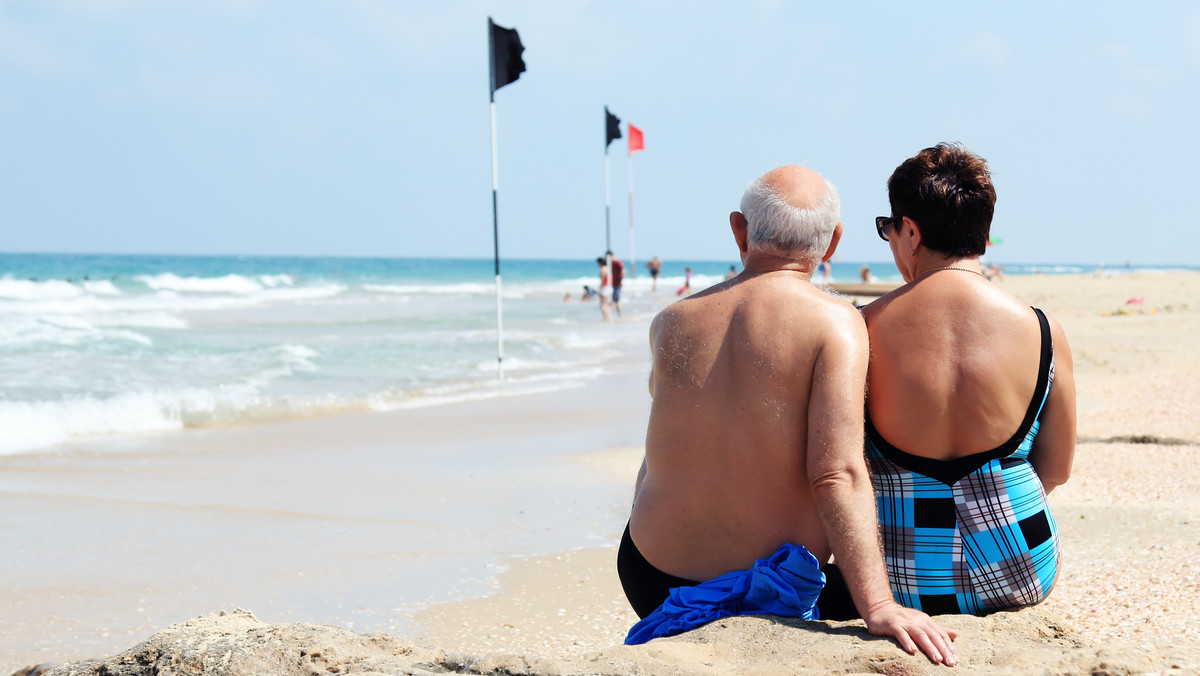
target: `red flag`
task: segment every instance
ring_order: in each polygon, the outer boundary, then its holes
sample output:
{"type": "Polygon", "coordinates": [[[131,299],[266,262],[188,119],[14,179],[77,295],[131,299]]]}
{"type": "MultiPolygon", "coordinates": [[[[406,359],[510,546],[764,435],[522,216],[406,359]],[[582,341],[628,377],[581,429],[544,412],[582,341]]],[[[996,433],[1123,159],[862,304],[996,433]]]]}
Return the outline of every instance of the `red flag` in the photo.
{"type": "Polygon", "coordinates": [[[628,124],[628,152],[631,154],[636,151],[644,150],[643,132],[638,128],[631,124],[628,124]]]}

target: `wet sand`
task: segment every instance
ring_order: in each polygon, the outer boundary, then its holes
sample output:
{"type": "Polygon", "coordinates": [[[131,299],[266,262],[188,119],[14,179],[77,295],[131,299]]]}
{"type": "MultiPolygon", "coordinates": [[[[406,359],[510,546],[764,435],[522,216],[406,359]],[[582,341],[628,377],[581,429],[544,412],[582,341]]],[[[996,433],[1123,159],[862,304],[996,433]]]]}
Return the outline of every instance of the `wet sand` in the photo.
{"type": "Polygon", "coordinates": [[[643,366],[633,363],[623,372],[568,390],[383,413],[125,439],[103,439],[36,453],[0,457],[0,535],[6,551],[0,562],[0,674],[31,664],[112,655],[170,624],[206,613],[245,606],[267,622],[316,621],[367,631],[412,632],[411,612],[424,606],[491,593],[498,574],[516,557],[610,544],[614,524],[628,513],[628,488],[591,478],[588,467],[569,460],[570,454],[643,443],[649,400],[643,366]]]}

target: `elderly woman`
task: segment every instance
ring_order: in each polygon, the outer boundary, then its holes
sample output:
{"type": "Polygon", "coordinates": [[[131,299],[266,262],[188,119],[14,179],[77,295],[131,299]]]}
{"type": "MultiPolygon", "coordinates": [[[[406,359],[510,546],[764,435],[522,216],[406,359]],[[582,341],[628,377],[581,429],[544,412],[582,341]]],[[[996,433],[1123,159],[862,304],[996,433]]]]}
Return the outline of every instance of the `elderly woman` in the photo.
{"type": "Polygon", "coordinates": [[[985,161],[958,145],[940,144],[904,161],[887,180],[892,215],[875,219],[878,233],[887,243],[906,284],[863,309],[871,344],[868,378],[866,441],[891,586],[898,603],[930,613],[981,614],[1038,603],[1048,595],[1057,577],[1060,549],[1056,525],[1045,496],[1069,478],[1075,444],[1076,418],[1071,352],[1061,325],[991,283],[982,273],[979,256],[985,252],[996,195],[985,161]]]}

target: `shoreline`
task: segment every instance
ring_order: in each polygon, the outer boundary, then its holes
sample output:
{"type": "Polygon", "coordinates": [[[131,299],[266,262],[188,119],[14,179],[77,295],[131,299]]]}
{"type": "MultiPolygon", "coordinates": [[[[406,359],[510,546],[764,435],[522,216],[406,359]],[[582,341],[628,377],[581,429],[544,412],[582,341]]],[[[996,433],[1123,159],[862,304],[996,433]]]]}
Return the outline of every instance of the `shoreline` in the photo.
{"type": "Polygon", "coordinates": [[[92,658],[114,653],[180,620],[212,612],[248,606],[268,622],[319,621],[363,631],[410,632],[412,613],[422,607],[491,593],[497,575],[517,556],[570,550],[613,541],[605,523],[628,515],[629,490],[593,476],[594,470],[571,458],[576,454],[643,443],[649,396],[641,373],[601,377],[578,388],[417,409],[198,431],[179,435],[71,444],[55,452],[0,456],[0,527],[15,555],[0,560],[0,614],[13,619],[0,626],[0,675],[30,664],[92,658]],[[607,414],[597,414],[595,401],[605,402],[607,414]]]}

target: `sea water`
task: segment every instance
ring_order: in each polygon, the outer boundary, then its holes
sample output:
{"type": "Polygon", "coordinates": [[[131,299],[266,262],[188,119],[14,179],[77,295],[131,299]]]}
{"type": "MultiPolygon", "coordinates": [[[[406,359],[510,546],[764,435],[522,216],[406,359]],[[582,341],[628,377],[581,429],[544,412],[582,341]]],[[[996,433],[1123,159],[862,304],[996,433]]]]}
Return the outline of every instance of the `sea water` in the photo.
{"type": "MultiPolygon", "coordinates": [[[[178,430],[417,406],[568,387],[622,369],[646,367],[621,355],[644,354],[646,321],[675,297],[690,266],[692,292],[722,280],[736,261],[666,261],[656,292],[642,262],[636,278],[626,272],[622,321],[601,322],[597,301],[582,302],[583,285],[597,286],[599,270],[594,260],[514,260],[502,262],[502,346],[499,337],[494,263],[490,260],[0,254],[0,453],[29,451],[84,437],[178,430]]],[[[857,282],[862,263],[837,262],[833,267],[834,282],[857,282]]],[[[892,264],[870,263],[873,277],[881,281],[900,281],[892,264]]],[[[1006,272],[1087,272],[1080,266],[1027,267],[1006,272]]]]}
{"type": "MultiPolygon", "coordinates": [[[[668,263],[654,294],[647,274],[626,281],[623,320],[603,323],[597,301],[582,302],[583,285],[598,286],[598,268],[594,260],[502,261],[502,346],[499,340],[494,261],[436,259],[216,257],[0,254],[0,453],[28,451],[83,437],[177,430],[426,405],[567,387],[631,365],[619,357],[645,348],[645,321],[674,296],[684,277],[684,263],[668,263]]],[[[691,262],[693,290],[720,281],[729,263],[691,262]]]]}

